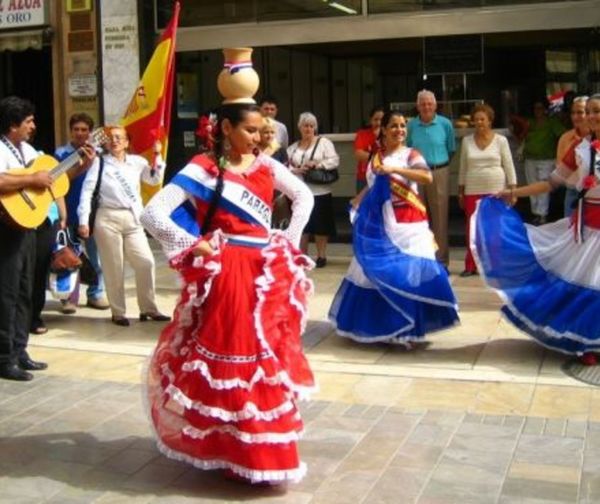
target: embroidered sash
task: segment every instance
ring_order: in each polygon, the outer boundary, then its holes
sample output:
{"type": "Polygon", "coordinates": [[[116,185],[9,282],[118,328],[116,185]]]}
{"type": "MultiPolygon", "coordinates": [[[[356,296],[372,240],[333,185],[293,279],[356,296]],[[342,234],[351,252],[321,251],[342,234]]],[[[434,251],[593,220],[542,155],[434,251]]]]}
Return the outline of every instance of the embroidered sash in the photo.
{"type": "Polygon", "coordinates": [[[399,198],[404,202],[426,215],[426,208],[424,204],[414,192],[410,188],[403,184],[397,181],[390,178],[390,187],[393,194],[399,198]]]}
{"type": "MultiPolygon", "coordinates": [[[[220,207],[249,223],[262,226],[265,230],[270,231],[272,211],[270,205],[264,201],[248,187],[236,181],[225,179],[220,207]]],[[[178,185],[191,195],[206,202],[210,203],[216,187],[216,178],[197,165],[190,164],[183,169],[172,179],[171,183],[178,185]]]]}

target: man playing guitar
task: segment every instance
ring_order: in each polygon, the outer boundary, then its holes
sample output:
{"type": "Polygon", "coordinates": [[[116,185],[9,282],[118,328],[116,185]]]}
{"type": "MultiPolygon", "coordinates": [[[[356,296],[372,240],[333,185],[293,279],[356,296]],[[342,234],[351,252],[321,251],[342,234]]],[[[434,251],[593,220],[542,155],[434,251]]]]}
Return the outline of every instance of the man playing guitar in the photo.
{"type": "MultiPolygon", "coordinates": [[[[32,380],[33,375],[28,371],[46,369],[46,363],[33,361],[27,352],[31,308],[33,272],[35,257],[35,230],[15,228],[0,222],[0,378],[22,381],[32,380]]],[[[39,172],[23,176],[11,175],[10,170],[26,166],[40,154],[27,142],[35,132],[34,107],[30,102],[14,96],[10,96],[0,100],[0,194],[10,193],[28,188],[39,189],[49,189],[53,183],[49,172],[39,172]]]]}

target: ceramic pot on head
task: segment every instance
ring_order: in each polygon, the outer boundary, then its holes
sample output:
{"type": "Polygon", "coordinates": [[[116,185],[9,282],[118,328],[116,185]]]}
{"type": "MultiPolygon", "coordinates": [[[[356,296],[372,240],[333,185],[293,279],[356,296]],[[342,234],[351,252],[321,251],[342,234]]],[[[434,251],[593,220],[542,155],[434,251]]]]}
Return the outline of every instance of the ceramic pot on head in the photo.
{"type": "Polygon", "coordinates": [[[223,52],[225,60],[224,67],[218,76],[217,85],[219,91],[224,98],[223,104],[240,103],[255,103],[255,100],[252,98],[257,91],[259,86],[259,78],[252,66],[251,56],[253,48],[225,48],[223,52]]]}

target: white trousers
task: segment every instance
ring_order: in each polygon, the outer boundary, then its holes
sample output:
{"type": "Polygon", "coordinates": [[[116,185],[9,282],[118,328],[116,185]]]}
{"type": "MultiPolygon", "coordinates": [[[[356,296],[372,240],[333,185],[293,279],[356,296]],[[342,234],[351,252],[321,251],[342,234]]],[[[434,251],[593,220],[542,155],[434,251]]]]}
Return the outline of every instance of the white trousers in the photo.
{"type": "Polygon", "coordinates": [[[124,259],[128,262],[134,270],[138,305],[141,313],[153,313],[158,311],[155,300],[155,267],[154,258],[142,226],[137,223],[131,209],[121,209],[99,208],[96,218],[94,232],[104,276],[105,287],[112,314],[117,317],[125,316],[126,312],[124,277],[125,269],[124,259]]]}
{"type": "MultiPolygon", "coordinates": [[[[545,160],[526,159],[524,167],[527,183],[530,184],[535,182],[548,180],[555,167],[555,159],[545,160]]],[[[550,193],[545,193],[540,195],[530,196],[531,212],[537,216],[547,216],[549,209],[550,193]]]]}

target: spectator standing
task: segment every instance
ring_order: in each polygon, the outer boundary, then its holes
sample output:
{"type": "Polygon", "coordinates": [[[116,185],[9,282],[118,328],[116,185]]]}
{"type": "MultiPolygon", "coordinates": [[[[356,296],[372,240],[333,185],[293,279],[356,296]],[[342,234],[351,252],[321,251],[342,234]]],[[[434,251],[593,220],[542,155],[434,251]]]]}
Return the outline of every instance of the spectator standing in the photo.
{"type": "Polygon", "coordinates": [[[289,138],[287,128],[284,124],[276,120],[278,112],[278,102],[273,96],[264,96],[260,103],[260,110],[263,117],[268,117],[274,120],[276,129],[276,134],[275,138],[280,146],[287,149],[289,142],[289,138]]]}
{"type": "Polygon", "coordinates": [[[369,115],[369,123],[366,127],[359,129],[356,133],[354,143],[354,153],[357,161],[356,182],[356,190],[357,194],[367,185],[366,175],[368,162],[373,153],[377,150],[378,139],[381,131],[381,123],[384,113],[384,107],[373,107],[369,115]]]}
{"type": "MultiPolygon", "coordinates": [[[[19,229],[0,222],[0,378],[19,381],[29,381],[34,377],[29,371],[42,370],[47,368],[47,363],[33,361],[27,353],[30,324],[32,297],[32,286],[35,258],[35,230],[19,229]]],[[[11,170],[24,167],[40,155],[28,142],[35,131],[34,106],[28,101],[12,95],[0,100],[0,193],[7,194],[27,188],[46,189],[51,187],[52,181],[48,172],[39,172],[29,175],[12,175],[11,170]]]]}
{"type": "MultiPolygon", "coordinates": [[[[548,180],[555,167],[556,151],[559,138],[565,132],[565,128],[557,117],[548,117],[548,101],[545,97],[533,103],[533,118],[526,119],[515,116],[511,117],[518,139],[523,145],[523,154],[527,184],[548,180]]],[[[550,196],[547,192],[530,196],[531,211],[534,216],[533,225],[541,225],[546,223],[549,209],[550,196]]]]}
{"type": "Polygon", "coordinates": [[[452,156],[456,149],[454,129],[449,119],[436,113],[437,103],[434,93],[427,90],[421,90],[417,96],[417,103],[418,117],[411,119],[408,124],[407,146],[415,148],[421,153],[432,171],[433,182],[423,188],[423,193],[431,228],[438,246],[437,259],[444,264],[447,270],[449,264],[448,231],[449,175],[449,164],[452,156]]]}
{"type": "Polygon", "coordinates": [[[465,211],[465,231],[467,252],[465,258],[465,269],[459,276],[466,277],[477,274],[477,268],[470,249],[470,219],[476,208],[477,202],[485,196],[495,194],[506,188],[514,188],[516,184],[516,174],[507,138],[493,132],[492,126],[495,115],[494,111],[488,104],[478,104],[472,109],[471,118],[475,128],[475,133],[467,136],[463,139],[461,149],[458,194],[459,205],[465,211]]]}
{"type": "MultiPolygon", "coordinates": [[[[93,157],[86,157],[78,168],[69,171],[70,187],[66,197],[67,213],[67,225],[71,236],[76,237],[79,224],[77,211],[80,200],[82,188],[86,173],[93,161],[93,157]]],[[[78,113],[71,116],[69,122],[70,142],[56,148],[54,155],[61,162],[74,152],[85,145],[94,126],[94,120],[86,113],[78,113]]],[[[94,237],[91,236],[84,240],[86,254],[98,277],[98,283],[94,285],[89,285],[87,289],[87,306],[99,310],[109,309],[109,305],[104,295],[104,284],[97,247],[94,237]]],[[[65,314],[74,314],[78,305],[80,284],[79,280],[70,298],[62,303],[61,312],[65,314]]]]}
{"type": "Polygon", "coordinates": [[[153,169],[143,157],[127,154],[129,139],[127,133],[122,127],[110,127],[109,153],[95,160],[84,180],[78,212],[79,222],[78,234],[87,239],[90,235],[89,222],[92,194],[98,180],[102,159],[103,167],[99,189],[100,201],[95,223],[94,230],[104,274],[107,293],[112,313],[112,323],[121,326],[129,326],[130,322],[126,315],[124,276],[124,259],[126,258],[134,270],[138,304],[140,311],[140,320],[169,321],[170,317],[160,314],[155,301],[155,269],[154,258],[139,218],[143,209],[140,192],[140,183],[141,179],[150,184],[159,184],[162,179],[162,169],[153,169]]]}
{"type": "MultiPolygon", "coordinates": [[[[339,157],[332,142],[328,139],[317,135],[318,125],[315,115],[309,112],[305,112],[299,115],[298,126],[302,138],[290,146],[287,151],[291,170],[297,177],[303,179],[306,172],[313,168],[331,170],[336,169],[339,165],[339,157]]],[[[332,184],[317,185],[308,183],[315,200],[313,209],[308,222],[303,232],[301,242],[301,249],[304,253],[308,253],[310,237],[314,235],[317,251],[316,268],[326,267],[327,261],[326,251],[328,239],[336,234],[332,192],[332,184]]]]}

